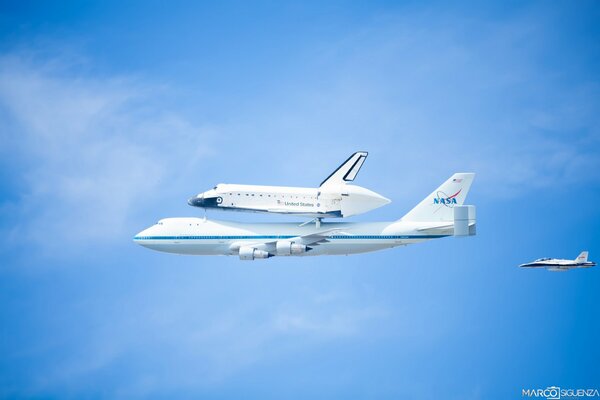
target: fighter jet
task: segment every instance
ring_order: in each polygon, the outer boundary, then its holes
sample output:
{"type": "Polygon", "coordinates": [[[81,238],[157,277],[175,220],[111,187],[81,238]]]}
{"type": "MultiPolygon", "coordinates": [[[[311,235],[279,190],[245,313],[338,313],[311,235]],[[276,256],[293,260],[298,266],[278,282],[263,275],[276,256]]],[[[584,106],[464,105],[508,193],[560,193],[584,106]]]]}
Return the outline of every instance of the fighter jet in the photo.
{"type": "Polygon", "coordinates": [[[214,188],[189,199],[188,204],[192,206],[208,209],[268,213],[289,214],[314,218],[342,218],[364,213],[387,204],[392,201],[374,192],[362,187],[348,184],[354,180],[367,157],[368,152],[357,152],[352,155],[316,188],[247,185],[233,184],[218,184],[214,188]]]}
{"type": "Polygon", "coordinates": [[[587,268],[595,266],[597,264],[594,262],[588,261],[588,251],[584,251],[574,260],[544,258],[538,259],[530,263],[520,265],[520,267],[527,268],[545,268],[550,271],[566,271],[570,269],[579,268],[587,268]]]}

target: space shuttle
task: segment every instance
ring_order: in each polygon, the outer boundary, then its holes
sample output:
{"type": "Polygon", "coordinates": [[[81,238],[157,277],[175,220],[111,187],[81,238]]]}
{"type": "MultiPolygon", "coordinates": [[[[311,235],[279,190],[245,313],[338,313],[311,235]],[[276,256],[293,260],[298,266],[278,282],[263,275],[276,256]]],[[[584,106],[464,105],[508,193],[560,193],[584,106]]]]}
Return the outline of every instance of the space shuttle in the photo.
{"type": "Polygon", "coordinates": [[[354,181],[369,153],[360,151],[353,154],[332,173],[317,188],[273,186],[266,186],[231,184],[218,184],[214,188],[193,197],[188,200],[189,205],[206,209],[266,213],[288,214],[313,218],[344,218],[364,213],[388,204],[392,201],[381,195],[363,187],[349,184],[354,181]]]}
{"type": "MultiPolygon", "coordinates": [[[[277,223],[269,222],[255,223],[212,220],[205,218],[165,218],[136,234],[133,239],[136,244],[152,250],[175,254],[214,256],[218,255],[237,256],[241,260],[259,260],[273,257],[341,255],[365,253],[414,244],[447,237],[470,237],[476,235],[476,206],[465,204],[475,173],[455,173],[401,218],[395,221],[379,222],[348,222],[328,221],[321,223],[318,217],[315,224],[291,222],[277,223]]],[[[341,175],[342,179],[352,168],[341,175]]]]}

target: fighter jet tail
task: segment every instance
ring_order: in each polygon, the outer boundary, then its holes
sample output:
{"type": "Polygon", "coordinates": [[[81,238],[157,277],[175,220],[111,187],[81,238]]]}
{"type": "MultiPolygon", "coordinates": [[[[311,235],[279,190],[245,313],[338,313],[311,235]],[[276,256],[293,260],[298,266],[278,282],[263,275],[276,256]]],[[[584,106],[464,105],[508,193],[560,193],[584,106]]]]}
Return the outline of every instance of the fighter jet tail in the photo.
{"type": "Polygon", "coordinates": [[[474,173],[455,173],[446,181],[404,216],[400,221],[440,222],[451,222],[455,220],[454,207],[463,205],[472,183],[475,175],[474,173]]]}
{"type": "Polygon", "coordinates": [[[355,178],[369,153],[365,152],[355,152],[331,174],[321,183],[320,187],[339,184],[344,184],[348,182],[352,182],[355,178]]]}
{"type": "Polygon", "coordinates": [[[580,255],[574,260],[578,263],[584,263],[588,261],[588,251],[584,251],[580,253],[580,255]]]}

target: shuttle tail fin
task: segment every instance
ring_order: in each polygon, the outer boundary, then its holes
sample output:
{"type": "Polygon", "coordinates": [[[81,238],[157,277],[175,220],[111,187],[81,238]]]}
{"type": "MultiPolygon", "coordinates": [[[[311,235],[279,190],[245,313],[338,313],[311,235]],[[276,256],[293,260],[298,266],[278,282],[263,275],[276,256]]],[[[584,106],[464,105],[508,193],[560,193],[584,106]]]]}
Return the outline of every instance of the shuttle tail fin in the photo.
{"type": "Polygon", "coordinates": [[[355,178],[367,157],[368,153],[366,152],[355,152],[331,174],[321,183],[320,187],[338,184],[344,184],[348,182],[352,182],[355,178]]]}
{"type": "Polygon", "coordinates": [[[588,251],[584,251],[580,253],[580,255],[574,260],[578,263],[584,263],[588,261],[588,251]]]}
{"type": "Polygon", "coordinates": [[[475,175],[474,173],[455,173],[439,187],[423,200],[403,217],[400,220],[405,221],[436,222],[450,222],[454,221],[454,207],[463,205],[472,183],[475,175]]]}

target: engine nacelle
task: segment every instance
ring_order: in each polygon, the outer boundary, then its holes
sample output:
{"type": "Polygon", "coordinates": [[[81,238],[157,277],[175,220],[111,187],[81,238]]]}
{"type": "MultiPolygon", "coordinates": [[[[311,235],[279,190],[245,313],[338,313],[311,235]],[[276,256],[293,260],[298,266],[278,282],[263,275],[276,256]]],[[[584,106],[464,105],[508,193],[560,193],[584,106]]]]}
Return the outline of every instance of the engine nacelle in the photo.
{"type": "Polygon", "coordinates": [[[269,252],[262,250],[257,249],[249,246],[242,246],[239,250],[239,256],[240,260],[245,260],[264,259],[268,258],[272,256],[269,252]]]}
{"type": "Polygon", "coordinates": [[[289,241],[276,241],[276,254],[279,256],[285,256],[296,255],[304,253],[311,249],[311,248],[301,244],[293,243],[289,241]]]}

